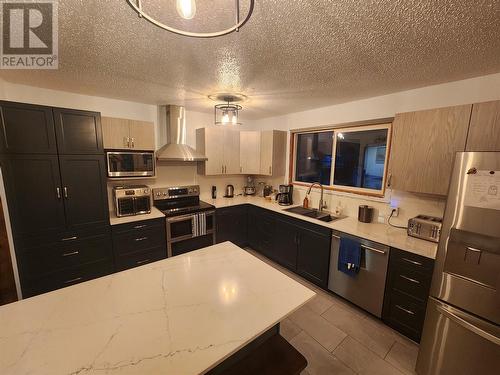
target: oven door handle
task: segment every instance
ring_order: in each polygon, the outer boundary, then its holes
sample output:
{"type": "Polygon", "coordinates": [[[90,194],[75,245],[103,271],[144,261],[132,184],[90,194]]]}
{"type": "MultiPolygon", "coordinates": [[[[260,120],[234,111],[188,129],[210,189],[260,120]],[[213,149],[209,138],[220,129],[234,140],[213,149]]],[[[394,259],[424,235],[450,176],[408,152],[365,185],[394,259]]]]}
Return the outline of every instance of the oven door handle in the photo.
{"type": "Polygon", "coordinates": [[[198,215],[192,215],[191,219],[192,233],[193,237],[198,237],[199,233],[198,222],[198,215]]]}

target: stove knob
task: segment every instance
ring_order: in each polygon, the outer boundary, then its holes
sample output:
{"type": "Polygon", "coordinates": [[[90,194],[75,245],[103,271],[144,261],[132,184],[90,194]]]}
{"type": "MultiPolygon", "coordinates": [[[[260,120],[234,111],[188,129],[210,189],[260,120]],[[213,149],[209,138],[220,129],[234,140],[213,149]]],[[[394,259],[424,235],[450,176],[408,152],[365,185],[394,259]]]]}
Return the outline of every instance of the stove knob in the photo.
{"type": "Polygon", "coordinates": [[[163,192],[163,196],[167,196],[167,193],[165,192],[163,192]]]}
{"type": "Polygon", "coordinates": [[[158,192],[157,191],[156,196],[160,197],[158,196],[161,196],[161,194],[162,193],[158,192]]]}
{"type": "Polygon", "coordinates": [[[144,189],[144,193],[147,194],[150,192],[146,189],[144,189]]]}

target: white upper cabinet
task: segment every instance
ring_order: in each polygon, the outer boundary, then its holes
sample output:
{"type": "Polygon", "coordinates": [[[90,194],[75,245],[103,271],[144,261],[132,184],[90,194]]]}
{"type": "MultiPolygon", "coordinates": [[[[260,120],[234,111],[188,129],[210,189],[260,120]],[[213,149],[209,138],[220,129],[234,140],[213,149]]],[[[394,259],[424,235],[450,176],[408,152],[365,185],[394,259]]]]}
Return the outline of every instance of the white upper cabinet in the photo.
{"type": "Polygon", "coordinates": [[[106,117],[101,117],[102,130],[103,134],[104,149],[143,150],[149,150],[154,151],[155,149],[154,124],[150,122],[139,121],[126,119],[106,117]]]}
{"type": "Polygon", "coordinates": [[[261,132],[257,131],[240,131],[240,173],[245,174],[260,174],[260,163],[261,141],[261,132]]]}
{"type": "Polygon", "coordinates": [[[229,175],[248,174],[272,176],[285,175],[285,158],[287,133],[283,131],[240,131],[215,127],[201,128],[196,130],[196,147],[198,151],[204,153],[208,160],[198,164],[198,173],[208,175],[229,175]]]}
{"type": "Polygon", "coordinates": [[[199,163],[199,173],[207,175],[215,175],[240,174],[240,137],[238,131],[227,129],[212,127],[210,128],[201,128],[196,130],[196,149],[200,152],[204,153],[208,160],[203,163],[199,163]]]}
{"type": "Polygon", "coordinates": [[[285,174],[286,160],[285,156],[286,150],[286,145],[287,133],[283,131],[272,130],[270,131],[265,131],[261,132],[260,153],[260,175],[271,176],[280,176],[285,174]]]}

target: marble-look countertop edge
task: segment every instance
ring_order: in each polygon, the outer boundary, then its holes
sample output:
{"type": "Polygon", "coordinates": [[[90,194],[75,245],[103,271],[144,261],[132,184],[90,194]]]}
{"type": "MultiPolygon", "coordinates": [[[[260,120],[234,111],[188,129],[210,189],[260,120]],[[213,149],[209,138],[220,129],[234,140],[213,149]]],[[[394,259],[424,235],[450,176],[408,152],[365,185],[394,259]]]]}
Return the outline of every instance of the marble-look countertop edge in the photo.
{"type": "MultiPolygon", "coordinates": [[[[173,373],[205,373],[216,366],[290,315],[313,298],[317,293],[230,242],[223,242],[203,249],[107,276],[8,305],[0,307],[0,326],[9,322],[9,327],[0,341],[0,352],[5,351],[0,366],[0,372],[19,373],[30,373],[35,369],[39,374],[112,372],[120,372],[121,366],[114,368],[112,364],[123,364],[125,373],[134,373],[130,366],[142,366],[143,373],[157,373],[160,367],[173,373]],[[228,317],[230,326],[239,327],[245,310],[258,312],[253,323],[236,331],[237,340],[223,341],[229,339],[227,333],[207,327],[209,316],[216,317],[219,310],[223,316],[229,312],[242,312],[228,317]],[[58,354],[71,337],[82,332],[82,326],[87,328],[77,357],[72,357],[70,362],[58,361],[58,354]],[[137,340],[147,345],[136,352],[127,337],[139,333],[137,340]],[[203,338],[186,334],[188,327],[216,335],[203,338]],[[97,296],[108,296],[107,300],[98,306],[81,308],[97,296]],[[144,285],[150,285],[150,296],[161,296],[159,301],[149,298],[141,299],[144,285]],[[230,295],[221,294],[221,287],[227,283],[236,287],[230,295]],[[191,285],[197,281],[202,281],[207,293],[201,293],[191,285]],[[128,296],[121,295],[121,288],[126,285],[130,286],[128,296]],[[159,343],[167,345],[160,353],[152,343],[159,343]],[[202,314],[199,321],[186,320],[194,314],[202,314]],[[222,272],[215,274],[209,270],[215,267],[222,272]],[[267,307],[257,309],[256,301],[267,307]],[[193,304],[191,299],[201,297],[199,302],[193,304]],[[187,279],[186,272],[197,272],[187,279]],[[291,295],[284,300],[275,296],[291,295]],[[110,325],[118,328],[106,330],[110,325]],[[223,346],[228,343],[229,347],[212,349],[223,346]],[[256,299],[257,291],[263,292],[256,299]],[[175,357],[170,353],[182,353],[175,357]]],[[[220,319],[215,319],[212,324],[226,326],[220,319]]]]}
{"type": "Polygon", "coordinates": [[[205,197],[204,201],[213,205],[217,208],[221,208],[247,204],[270,210],[276,212],[304,221],[316,224],[327,228],[373,241],[431,259],[436,259],[438,244],[408,236],[404,229],[392,228],[388,224],[376,223],[360,223],[357,218],[347,217],[331,222],[325,222],[284,211],[284,210],[292,206],[281,206],[276,203],[260,197],[241,196],[237,196],[233,198],[221,198],[213,199],[205,197]]]}

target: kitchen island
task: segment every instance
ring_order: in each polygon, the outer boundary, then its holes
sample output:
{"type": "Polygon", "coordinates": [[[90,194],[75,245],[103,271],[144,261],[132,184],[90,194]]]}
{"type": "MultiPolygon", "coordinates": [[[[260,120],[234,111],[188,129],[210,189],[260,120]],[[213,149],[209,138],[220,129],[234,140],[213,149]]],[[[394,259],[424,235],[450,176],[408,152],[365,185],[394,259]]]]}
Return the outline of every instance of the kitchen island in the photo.
{"type": "Polygon", "coordinates": [[[111,275],[0,307],[0,374],[85,374],[89,373],[152,374],[195,374],[207,372],[269,330],[313,297],[315,293],[236,246],[227,242],[193,252],[111,275]]]}

